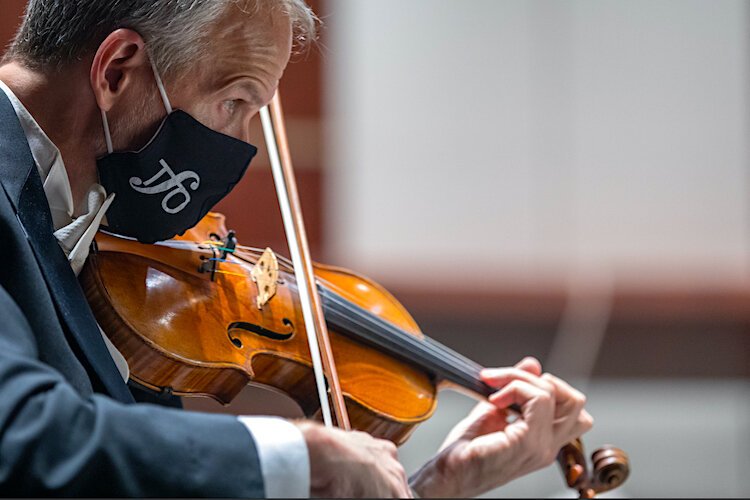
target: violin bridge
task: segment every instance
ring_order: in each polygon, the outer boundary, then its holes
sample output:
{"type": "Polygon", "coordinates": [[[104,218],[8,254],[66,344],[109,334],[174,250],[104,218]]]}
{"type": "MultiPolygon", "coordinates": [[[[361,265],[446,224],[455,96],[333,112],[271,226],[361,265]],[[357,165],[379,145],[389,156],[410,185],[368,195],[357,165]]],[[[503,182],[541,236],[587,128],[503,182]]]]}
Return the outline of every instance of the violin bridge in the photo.
{"type": "Polygon", "coordinates": [[[279,274],[279,267],[277,257],[271,248],[266,248],[264,252],[251,271],[251,276],[257,287],[256,307],[260,310],[267,304],[276,293],[279,274]]]}

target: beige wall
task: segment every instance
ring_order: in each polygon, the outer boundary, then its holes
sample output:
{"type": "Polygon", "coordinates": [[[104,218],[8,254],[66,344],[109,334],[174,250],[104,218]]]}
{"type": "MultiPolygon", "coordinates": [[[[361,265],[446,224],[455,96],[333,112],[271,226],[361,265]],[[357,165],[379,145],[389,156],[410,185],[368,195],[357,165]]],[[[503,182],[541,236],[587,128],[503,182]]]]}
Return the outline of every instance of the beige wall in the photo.
{"type": "Polygon", "coordinates": [[[468,2],[331,0],[328,83],[330,194],[329,231],[334,258],[394,284],[420,283],[427,287],[477,290],[573,282],[614,282],[640,286],[747,287],[750,283],[750,221],[747,141],[748,35],[747,3],[736,0],[599,1],[479,0],[468,2]]]}

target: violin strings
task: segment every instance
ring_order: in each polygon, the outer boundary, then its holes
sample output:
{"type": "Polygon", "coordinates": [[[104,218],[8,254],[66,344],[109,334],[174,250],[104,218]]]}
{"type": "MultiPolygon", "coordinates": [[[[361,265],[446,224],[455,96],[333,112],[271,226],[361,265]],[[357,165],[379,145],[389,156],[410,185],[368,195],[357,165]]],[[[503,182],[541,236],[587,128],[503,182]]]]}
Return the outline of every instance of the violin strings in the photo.
{"type": "Polygon", "coordinates": [[[215,270],[214,272],[218,274],[222,274],[227,275],[236,276],[244,278],[246,278],[246,275],[244,274],[227,271],[219,270],[215,270]]]}
{"type": "Polygon", "coordinates": [[[234,253],[236,249],[233,249],[227,248],[223,246],[223,243],[209,240],[202,242],[202,244],[206,245],[204,244],[210,245],[216,249],[227,252],[228,253],[234,253]]]}
{"type": "MultiPolygon", "coordinates": [[[[476,390],[479,384],[483,393],[487,393],[489,388],[481,381],[479,375],[483,367],[477,363],[456,352],[427,336],[421,339],[401,330],[388,322],[358,307],[345,298],[335,294],[338,299],[334,299],[337,305],[346,309],[347,313],[359,316],[367,323],[372,324],[375,318],[379,324],[371,325],[371,328],[385,329],[389,335],[398,337],[399,340],[407,342],[415,350],[422,352],[429,351],[432,357],[442,361],[442,364],[456,368],[473,383],[472,388],[476,390]],[[356,306],[356,310],[348,305],[356,306]]],[[[242,249],[244,253],[248,253],[257,257],[262,254],[262,250],[238,245],[238,249],[242,249]]],[[[325,280],[319,278],[318,281],[324,290],[338,288],[325,280]]],[[[279,255],[279,261],[287,266],[289,272],[294,272],[291,263],[285,258],[279,255]]],[[[368,325],[359,323],[360,328],[367,329],[368,325]]],[[[296,288],[293,283],[290,288],[296,288]]]]}
{"type": "MultiPolygon", "coordinates": [[[[330,311],[341,321],[349,321],[361,330],[357,333],[363,340],[380,343],[397,355],[405,348],[413,354],[423,358],[422,362],[432,362],[429,368],[457,383],[473,390],[486,393],[488,388],[479,378],[482,366],[429,337],[419,338],[361,308],[333,290],[336,286],[322,279],[318,279],[324,300],[324,310],[330,311]],[[326,301],[332,305],[327,306],[326,301]]],[[[178,249],[191,248],[205,251],[210,250],[200,245],[208,245],[213,249],[223,250],[221,242],[207,241],[202,243],[177,240],[171,240],[157,245],[178,249]]],[[[234,251],[226,250],[238,259],[252,265],[256,264],[247,257],[259,258],[262,253],[261,249],[240,245],[234,251]]],[[[293,267],[288,259],[282,256],[277,256],[281,267],[288,272],[293,272],[293,267]]],[[[217,273],[245,277],[244,274],[218,270],[217,273]]],[[[290,290],[296,291],[296,281],[289,279],[290,290]]],[[[224,262],[237,265],[242,263],[225,260],[224,262]]],[[[405,359],[413,362],[417,360],[405,359]]]]}
{"type": "MultiPolygon", "coordinates": [[[[481,392],[486,393],[488,388],[479,380],[479,373],[483,368],[482,366],[428,337],[421,339],[410,334],[365,310],[329,289],[325,285],[324,280],[319,280],[322,287],[322,296],[333,304],[344,310],[346,314],[342,316],[344,320],[349,320],[362,329],[378,335],[381,339],[396,340],[406,343],[412,352],[416,354],[427,354],[431,360],[438,361],[441,372],[446,371],[468,378],[472,389],[476,390],[478,385],[482,388],[481,392]],[[358,317],[362,321],[353,321],[353,317],[358,317]]],[[[332,307],[327,307],[330,312],[337,313],[336,309],[332,307]]],[[[401,347],[397,345],[393,353],[397,354],[401,347]]],[[[292,283],[291,288],[295,288],[292,283]]]]}
{"type": "Polygon", "coordinates": [[[415,343],[421,347],[426,347],[436,354],[440,354],[446,359],[464,365],[468,371],[479,371],[483,368],[476,363],[450,349],[427,336],[420,338],[410,334],[390,323],[357,306],[345,298],[324,288],[324,295],[329,298],[327,294],[331,294],[335,303],[341,307],[345,308],[348,313],[352,313],[357,315],[369,323],[374,323],[373,327],[389,331],[390,335],[395,335],[401,339],[415,343]]]}
{"type": "MultiPolygon", "coordinates": [[[[477,364],[428,337],[426,342],[403,331],[377,317],[373,317],[365,311],[354,309],[349,305],[338,303],[346,312],[344,319],[356,324],[363,329],[379,335],[380,340],[397,340],[407,345],[412,354],[418,355],[423,354],[429,358],[424,361],[435,361],[438,365],[431,367],[441,375],[448,375],[449,379],[473,390],[486,394],[488,389],[479,378],[479,373],[483,368],[477,364]],[[368,323],[382,323],[372,328],[354,318],[358,318],[368,323]],[[377,330],[381,330],[387,333],[385,337],[377,330]]],[[[405,346],[397,344],[389,346],[394,354],[399,354],[400,350],[405,346]]],[[[328,308],[331,313],[340,315],[341,313],[332,308],[328,308]]],[[[374,341],[372,337],[362,339],[374,341]]],[[[325,292],[324,298],[329,298],[325,292]]]]}
{"type": "Polygon", "coordinates": [[[226,259],[216,258],[209,258],[208,261],[213,261],[221,263],[224,263],[232,265],[241,265],[241,263],[239,262],[234,262],[226,259]]]}
{"type": "MultiPolygon", "coordinates": [[[[360,308],[331,290],[338,287],[319,277],[318,281],[323,291],[322,296],[341,308],[348,314],[343,317],[351,317],[355,316],[361,318],[364,322],[357,322],[357,326],[364,330],[373,330],[381,336],[386,335],[407,343],[411,351],[418,354],[427,354],[433,359],[440,362],[440,372],[459,372],[462,377],[467,377],[472,384],[471,388],[476,389],[478,384],[483,384],[479,378],[479,374],[484,367],[450,349],[427,336],[423,339],[414,336],[365,310],[360,308]],[[329,296],[326,292],[332,292],[329,296]]],[[[261,250],[237,246],[246,252],[252,254],[256,251],[260,256],[261,250]]],[[[290,288],[295,291],[297,285],[291,279],[290,288]]],[[[280,262],[285,263],[283,257],[279,257],[280,262]]],[[[244,256],[235,255],[242,260],[244,256]]],[[[482,385],[483,392],[487,392],[482,385]]]]}
{"type": "MultiPolygon", "coordinates": [[[[479,374],[482,369],[480,365],[428,337],[421,339],[410,334],[358,307],[334,292],[331,302],[343,309],[347,314],[343,318],[357,316],[364,321],[355,322],[360,329],[373,331],[381,337],[386,336],[407,344],[408,349],[415,354],[425,354],[437,362],[438,366],[433,367],[444,375],[448,372],[459,375],[462,379],[471,383],[471,388],[477,390],[477,384],[483,384],[479,379],[479,374]]],[[[257,258],[263,253],[261,249],[238,245],[239,252],[234,253],[235,257],[254,265],[255,263],[244,258],[248,254],[257,258]]],[[[289,272],[293,272],[293,268],[288,260],[282,256],[278,256],[279,260],[289,272]]],[[[336,287],[325,280],[317,279],[324,290],[336,287]]],[[[296,291],[296,283],[291,279],[290,288],[296,291]]]]}
{"type": "MultiPolygon", "coordinates": [[[[426,336],[422,339],[403,331],[366,311],[359,308],[355,309],[349,306],[351,302],[338,294],[335,294],[333,300],[339,307],[345,308],[347,313],[354,314],[360,317],[368,323],[372,323],[374,318],[384,322],[380,325],[371,325],[376,328],[388,325],[385,329],[390,330],[390,335],[398,337],[400,340],[405,341],[422,351],[428,350],[435,356],[439,357],[445,363],[451,363],[463,365],[465,374],[473,376],[471,377],[477,380],[477,373],[482,370],[481,366],[426,336]]],[[[336,287],[325,280],[319,278],[318,281],[324,290],[336,287]]],[[[242,253],[262,253],[261,249],[256,249],[250,250],[250,247],[239,247],[246,251],[242,253]]],[[[359,323],[360,328],[367,328],[368,325],[359,323]]],[[[287,259],[279,255],[279,261],[282,262],[287,259]]],[[[296,284],[290,284],[291,289],[296,289],[296,284]]],[[[236,256],[242,259],[241,255],[236,256]]]]}

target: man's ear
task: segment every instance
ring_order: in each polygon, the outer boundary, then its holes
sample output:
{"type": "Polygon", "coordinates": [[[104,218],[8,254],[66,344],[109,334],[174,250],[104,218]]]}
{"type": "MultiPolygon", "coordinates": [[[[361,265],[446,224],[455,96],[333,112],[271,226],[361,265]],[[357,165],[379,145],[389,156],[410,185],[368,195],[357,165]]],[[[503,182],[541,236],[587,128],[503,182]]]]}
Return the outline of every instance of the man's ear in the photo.
{"type": "Polygon", "coordinates": [[[108,112],[123,92],[132,81],[135,73],[144,64],[149,64],[144,41],[138,33],[129,29],[118,29],[107,36],[98,49],[93,59],[90,76],[90,80],[99,108],[108,112]]]}

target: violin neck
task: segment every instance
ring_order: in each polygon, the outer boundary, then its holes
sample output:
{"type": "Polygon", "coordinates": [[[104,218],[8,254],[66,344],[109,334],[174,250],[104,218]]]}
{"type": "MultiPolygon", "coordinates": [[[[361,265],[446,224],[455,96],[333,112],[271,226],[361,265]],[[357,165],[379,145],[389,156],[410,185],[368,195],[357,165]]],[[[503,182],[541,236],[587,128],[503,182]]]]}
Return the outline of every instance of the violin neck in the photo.
{"type": "Polygon", "coordinates": [[[351,302],[340,295],[326,288],[321,288],[320,292],[326,321],[331,328],[362,342],[373,345],[390,354],[420,368],[440,380],[445,380],[485,397],[495,391],[481,380],[480,375],[483,367],[479,364],[428,337],[419,338],[399,328],[351,302]]]}

